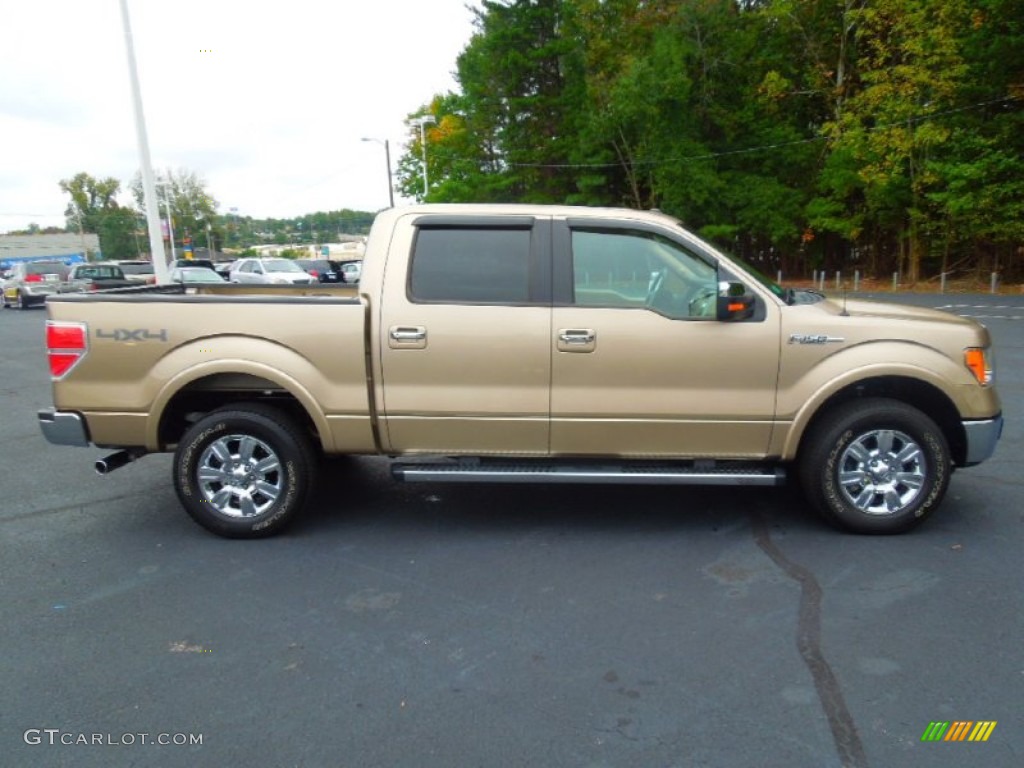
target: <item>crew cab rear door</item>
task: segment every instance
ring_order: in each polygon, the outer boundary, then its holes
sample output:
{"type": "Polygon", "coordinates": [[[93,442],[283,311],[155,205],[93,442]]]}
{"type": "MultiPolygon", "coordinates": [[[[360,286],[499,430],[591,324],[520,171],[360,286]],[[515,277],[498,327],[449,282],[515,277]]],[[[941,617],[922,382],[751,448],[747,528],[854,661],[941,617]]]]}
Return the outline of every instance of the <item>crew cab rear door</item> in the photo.
{"type": "Polygon", "coordinates": [[[551,449],[553,454],[658,457],[757,458],[766,455],[773,425],[779,358],[779,308],[754,291],[754,316],[741,320],[716,320],[721,283],[735,278],[721,271],[714,257],[657,225],[582,218],[554,222],[554,280],[551,449]]]}
{"type": "Polygon", "coordinates": [[[387,450],[397,453],[418,453],[486,455],[546,455],[548,448],[551,368],[551,277],[550,219],[524,215],[502,216],[410,214],[413,226],[400,219],[388,251],[377,336],[381,364],[382,440],[387,450]]]}

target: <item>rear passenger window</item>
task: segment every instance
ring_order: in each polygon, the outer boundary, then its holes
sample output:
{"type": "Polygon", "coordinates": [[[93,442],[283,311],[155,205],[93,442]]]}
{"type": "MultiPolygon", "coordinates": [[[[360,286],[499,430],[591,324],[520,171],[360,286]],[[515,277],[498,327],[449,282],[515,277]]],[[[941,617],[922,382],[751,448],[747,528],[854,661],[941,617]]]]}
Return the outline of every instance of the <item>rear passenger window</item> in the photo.
{"type": "Polygon", "coordinates": [[[417,233],[411,266],[410,295],[413,300],[429,302],[469,303],[525,303],[529,301],[529,266],[531,231],[527,228],[420,228],[417,233]]]}

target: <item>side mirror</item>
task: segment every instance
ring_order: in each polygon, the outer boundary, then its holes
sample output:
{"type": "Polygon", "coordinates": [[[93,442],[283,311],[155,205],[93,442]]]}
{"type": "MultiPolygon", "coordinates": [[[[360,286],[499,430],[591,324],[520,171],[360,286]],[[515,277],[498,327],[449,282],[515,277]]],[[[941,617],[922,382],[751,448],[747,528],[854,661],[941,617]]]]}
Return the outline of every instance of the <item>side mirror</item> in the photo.
{"type": "Polygon", "coordinates": [[[739,321],[748,319],[753,316],[755,309],[755,297],[747,294],[745,285],[738,282],[720,282],[717,300],[716,317],[718,321],[739,321]]]}

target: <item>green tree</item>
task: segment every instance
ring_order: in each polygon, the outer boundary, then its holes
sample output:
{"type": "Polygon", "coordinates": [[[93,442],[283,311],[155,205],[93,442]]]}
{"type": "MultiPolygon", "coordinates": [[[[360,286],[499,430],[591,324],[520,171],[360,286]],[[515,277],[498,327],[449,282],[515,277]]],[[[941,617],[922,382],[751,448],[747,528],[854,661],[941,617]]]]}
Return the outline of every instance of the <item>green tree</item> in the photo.
{"type": "MultiPolygon", "coordinates": [[[[176,244],[180,245],[189,237],[198,245],[204,242],[207,224],[211,225],[216,242],[224,242],[225,232],[216,213],[218,203],[206,188],[206,183],[198,173],[185,169],[166,169],[157,181],[157,193],[161,218],[165,217],[165,211],[170,207],[176,244]]],[[[137,205],[140,210],[144,209],[144,195],[141,175],[137,173],[132,181],[131,188],[137,205]]]]}
{"type": "Polygon", "coordinates": [[[137,218],[135,212],[129,208],[122,208],[115,198],[120,191],[120,182],[112,177],[98,179],[85,172],[81,172],[69,179],[60,180],[59,186],[70,198],[65,214],[68,230],[98,234],[104,258],[130,258],[138,253],[135,237],[137,218]]]}
{"type": "Polygon", "coordinates": [[[921,263],[927,247],[924,241],[932,223],[926,192],[937,183],[930,160],[941,153],[951,134],[946,124],[930,117],[954,107],[967,71],[958,34],[970,17],[965,0],[877,0],[857,10],[858,54],[861,89],[846,101],[846,109],[832,129],[836,145],[853,153],[859,163],[867,210],[879,226],[896,229],[902,271],[911,284],[921,278],[921,263]]]}
{"type": "Polygon", "coordinates": [[[426,130],[431,200],[556,202],[660,208],[753,261],[791,271],[860,268],[878,274],[899,268],[911,282],[947,268],[1023,270],[1024,175],[1024,0],[594,0],[485,0],[477,11],[474,35],[457,59],[457,91],[436,96],[410,116],[410,138],[398,168],[404,194],[419,197],[422,189],[421,144],[412,119],[429,113],[438,121],[426,130]]]}

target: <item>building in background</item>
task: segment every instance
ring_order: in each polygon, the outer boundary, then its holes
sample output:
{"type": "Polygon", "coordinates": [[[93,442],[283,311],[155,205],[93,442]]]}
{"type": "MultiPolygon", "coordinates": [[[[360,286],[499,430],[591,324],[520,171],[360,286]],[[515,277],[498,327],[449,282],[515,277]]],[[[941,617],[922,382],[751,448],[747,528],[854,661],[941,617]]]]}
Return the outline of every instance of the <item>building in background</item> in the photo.
{"type": "Polygon", "coordinates": [[[9,269],[16,262],[60,259],[68,264],[101,258],[98,234],[63,233],[61,234],[0,235],[0,269],[9,269]]]}

